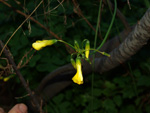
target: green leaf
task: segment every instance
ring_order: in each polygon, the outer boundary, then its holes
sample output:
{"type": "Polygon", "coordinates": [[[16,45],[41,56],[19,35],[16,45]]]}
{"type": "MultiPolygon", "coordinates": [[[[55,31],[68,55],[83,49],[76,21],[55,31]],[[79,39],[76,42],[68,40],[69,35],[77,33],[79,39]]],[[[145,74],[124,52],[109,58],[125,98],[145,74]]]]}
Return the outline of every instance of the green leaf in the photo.
{"type": "Polygon", "coordinates": [[[30,67],[34,67],[39,59],[41,58],[41,55],[39,54],[35,55],[34,55],[30,61],[29,63],[30,67]]]}
{"type": "Polygon", "coordinates": [[[93,91],[93,96],[97,96],[97,97],[102,95],[102,89],[94,88],[93,91]]]}
{"type": "MultiPolygon", "coordinates": [[[[44,31],[42,29],[35,26],[32,26],[31,24],[31,34],[28,33],[28,30],[26,31],[25,32],[27,36],[32,37],[42,36],[43,35],[44,37],[44,31]]],[[[43,39],[43,38],[42,37],[42,39],[43,39]]]]}
{"type": "Polygon", "coordinates": [[[87,109],[85,109],[81,112],[84,113],[89,113],[87,109]]]}
{"type": "Polygon", "coordinates": [[[59,95],[54,97],[52,100],[53,100],[55,104],[59,105],[63,100],[64,99],[64,95],[63,94],[59,94],[59,95]]]}
{"type": "Polygon", "coordinates": [[[146,107],[146,112],[149,113],[150,113],[150,108],[148,103],[146,107]]]}
{"type": "Polygon", "coordinates": [[[115,85],[119,85],[117,86],[123,88],[126,86],[125,82],[124,77],[116,77],[118,78],[114,78],[113,82],[117,84],[115,85]]]}
{"type": "Polygon", "coordinates": [[[23,46],[25,46],[29,44],[29,41],[27,37],[23,35],[22,35],[20,39],[20,44],[23,46]]]}
{"type": "Polygon", "coordinates": [[[103,109],[104,107],[108,113],[117,113],[117,108],[116,110],[114,102],[110,99],[106,99],[106,101],[105,99],[102,105],[103,105],[103,109]]]}
{"type": "Polygon", "coordinates": [[[116,95],[118,96],[113,97],[113,100],[115,104],[119,107],[120,107],[122,103],[122,99],[120,95],[116,95]]]}
{"type": "Polygon", "coordinates": [[[135,76],[136,77],[140,77],[141,75],[141,74],[140,70],[137,69],[133,71],[133,73],[135,76]]]}
{"type": "Polygon", "coordinates": [[[137,83],[138,86],[148,86],[146,87],[150,86],[150,76],[146,76],[142,75],[144,76],[139,77],[137,83]]]}
{"type": "Polygon", "coordinates": [[[111,83],[113,82],[107,81],[106,80],[105,85],[106,87],[111,89],[115,89],[116,88],[115,84],[111,83]]]}
{"type": "Polygon", "coordinates": [[[63,103],[59,104],[59,107],[60,113],[67,113],[68,112],[68,108],[71,103],[67,101],[64,101],[66,102],[61,102],[63,103]]]}
{"type": "Polygon", "coordinates": [[[55,55],[53,56],[52,56],[51,60],[53,64],[59,65],[63,65],[65,62],[65,60],[61,59],[59,56],[55,55]]]}
{"type": "Polygon", "coordinates": [[[132,86],[126,86],[125,89],[122,90],[123,96],[123,98],[131,98],[135,96],[136,96],[136,94],[132,86]]]}
{"type": "Polygon", "coordinates": [[[102,101],[96,98],[93,98],[93,105],[91,110],[91,101],[88,105],[88,107],[86,104],[86,109],[89,109],[90,113],[91,111],[95,111],[101,108],[102,106],[102,101]]]}
{"type": "Polygon", "coordinates": [[[65,92],[65,97],[67,100],[71,100],[72,96],[72,91],[68,90],[65,92]]]}
{"type": "Polygon", "coordinates": [[[125,106],[121,109],[120,113],[137,113],[136,109],[134,105],[127,105],[129,106],[125,106]]]}
{"type": "Polygon", "coordinates": [[[141,97],[138,97],[135,101],[136,106],[139,106],[137,105],[141,104],[141,97]]]}

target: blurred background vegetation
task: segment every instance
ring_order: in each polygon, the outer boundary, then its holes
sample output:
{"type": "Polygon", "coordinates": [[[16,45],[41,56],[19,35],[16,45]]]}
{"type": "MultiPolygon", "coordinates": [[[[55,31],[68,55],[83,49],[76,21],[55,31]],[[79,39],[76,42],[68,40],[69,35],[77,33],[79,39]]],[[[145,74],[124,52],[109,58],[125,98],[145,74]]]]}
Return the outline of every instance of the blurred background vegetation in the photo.
{"type": "MultiPolygon", "coordinates": [[[[108,72],[101,74],[95,74],[94,81],[94,88],[92,93],[91,90],[91,75],[88,75],[84,84],[79,86],[77,84],[73,84],[55,96],[44,106],[44,110],[50,113],[71,113],[69,112],[78,113],[119,113],[150,113],[150,62],[149,41],[137,54],[130,58],[127,62],[108,72]]],[[[64,44],[58,43],[53,46],[45,48],[37,52],[31,48],[32,43],[38,40],[56,38],[43,29],[36,23],[30,20],[28,20],[18,31],[10,41],[8,45],[15,62],[26,80],[27,80],[31,89],[35,90],[41,81],[47,74],[64,65],[70,63],[70,55],[64,44]]],[[[91,45],[93,48],[95,33],[87,23],[83,17],[78,15],[76,8],[71,0],[66,0],[62,2],[58,0],[47,0],[40,6],[32,16],[35,19],[60,37],[64,40],[72,44],[73,44],[76,39],[80,44],[85,38],[91,41],[91,45]]],[[[0,1],[0,39],[5,43],[16,29],[25,19],[25,17],[17,13],[14,8],[25,14],[29,15],[34,9],[40,1],[38,0],[26,0],[22,1],[12,0],[8,0],[7,3],[14,7],[12,9],[0,1]]],[[[0,56],[0,76],[6,77],[11,75],[15,76],[6,82],[0,79],[0,105],[6,109],[18,102],[23,102],[28,99],[27,93],[24,89],[15,73],[12,69],[11,65],[9,65],[4,55],[0,56]]],[[[144,14],[150,5],[150,0],[130,0],[131,10],[126,0],[117,0],[118,8],[126,18],[130,26],[132,26],[136,24],[144,14]]],[[[99,0],[78,0],[78,3],[83,15],[91,24],[96,29],[99,0]]],[[[107,4],[103,4],[102,6],[100,28],[99,32],[100,36],[97,41],[97,46],[101,43],[102,39],[105,35],[109,26],[112,16],[107,4]]],[[[110,34],[108,38],[111,39],[125,29],[124,26],[118,18],[116,18],[110,34]]]]}

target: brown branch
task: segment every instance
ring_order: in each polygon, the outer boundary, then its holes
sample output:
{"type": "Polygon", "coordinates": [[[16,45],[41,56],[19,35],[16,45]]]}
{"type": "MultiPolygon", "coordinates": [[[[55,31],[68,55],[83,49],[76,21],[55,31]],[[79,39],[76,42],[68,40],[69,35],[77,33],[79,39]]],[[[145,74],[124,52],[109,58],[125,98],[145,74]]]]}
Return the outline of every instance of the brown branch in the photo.
{"type": "MultiPolygon", "coordinates": [[[[42,24],[38,21],[33,18],[34,17],[30,17],[28,18],[37,24],[44,29],[53,36],[57,39],[60,40],[62,40],[60,37],[49,29],[47,28],[42,24]]],[[[16,12],[22,15],[26,18],[30,15],[27,15],[19,10],[16,9],[12,6],[3,0],[0,0],[0,2],[1,2],[7,6],[11,8],[16,12]]],[[[65,44],[66,47],[69,53],[73,53],[74,51],[72,48],[65,44]]]]}
{"type": "Polygon", "coordinates": [[[28,58],[27,55],[28,57],[29,53],[34,49],[32,47],[21,59],[17,66],[17,69],[23,68],[26,64],[28,64],[31,59],[32,58],[34,53],[28,58]],[[24,62],[23,62],[25,59],[26,57],[26,61],[24,62]]]}
{"type": "MultiPolygon", "coordinates": [[[[72,64],[68,64],[63,66],[62,66],[45,76],[42,81],[41,81],[39,86],[36,91],[37,95],[41,95],[41,96],[46,102],[45,97],[51,98],[58,93],[63,89],[68,86],[72,83],[71,78],[75,73],[75,69],[73,68],[72,64]],[[60,81],[56,83],[50,83],[52,82],[54,78],[62,76],[63,75],[64,77],[62,78],[69,78],[70,76],[70,81],[68,80],[64,81],[60,79],[60,81]],[[56,90],[53,92],[51,92],[51,90],[56,90]],[[53,88],[54,87],[56,88],[53,88]]],[[[110,52],[114,49],[119,46],[121,42],[120,43],[120,38],[121,36],[123,42],[128,35],[129,33],[130,32],[126,30],[122,32],[119,35],[114,37],[106,42],[100,50],[100,51],[104,51],[109,53],[110,52]]],[[[82,62],[83,68],[82,67],[83,75],[86,76],[86,75],[91,73],[92,72],[92,68],[90,64],[88,62],[84,61],[82,62]]],[[[98,53],[97,52],[95,56],[97,60],[98,59],[100,59],[104,56],[98,53]]],[[[92,55],[91,58],[93,58],[92,55]]]]}
{"type": "MultiPolygon", "coordinates": [[[[113,50],[109,53],[111,57],[106,57],[106,56],[98,58],[95,58],[94,62],[94,67],[95,67],[94,71],[98,73],[102,73],[110,70],[114,68],[127,60],[133,55],[147,43],[150,38],[150,32],[149,34],[150,28],[150,7],[145,14],[139,22],[133,29],[132,32],[130,32],[128,36],[122,36],[127,38],[118,46],[119,42],[120,42],[119,37],[114,39],[112,39],[114,43],[115,42],[118,40],[118,44],[117,44],[115,49],[111,47],[109,50],[113,50]]],[[[50,92],[50,88],[49,84],[52,85],[49,80],[53,79],[51,78],[57,76],[60,77],[60,75],[64,75],[64,77],[69,75],[73,76],[74,73],[73,68],[65,67],[69,65],[66,65],[54,71],[43,79],[39,87],[39,89],[42,93],[43,90],[46,94],[47,93],[49,89],[50,92]],[[60,69],[61,71],[58,70],[60,69]],[[52,77],[51,76],[52,74],[52,77]]],[[[87,73],[85,75],[90,73],[93,71],[90,64],[85,62],[83,62],[83,73],[87,73]]],[[[104,43],[109,45],[107,46],[114,45],[112,42],[112,41],[109,42],[111,43],[104,43]]],[[[64,88],[62,88],[62,89],[56,86],[55,88],[60,91],[64,88]]],[[[104,51],[108,49],[106,47],[104,51]]],[[[46,96],[49,96],[49,92],[48,95],[46,96]]],[[[70,63],[70,67],[71,65],[70,63]]],[[[52,95],[51,93],[50,95],[52,95]]],[[[62,84],[63,86],[63,83],[62,84]]],[[[67,88],[67,85],[66,86],[67,88]]]]}
{"type": "MultiPolygon", "coordinates": [[[[78,16],[80,17],[81,16],[89,26],[95,33],[96,31],[96,30],[88,20],[86,19],[81,10],[79,7],[79,5],[77,1],[78,0],[72,0],[73,3],[75,8],[74,7],[74,12],[77,13],[78,16]]],[[[99,36],[102,41],[103,39],[101,35],[101,33],[99,33],[98,36],[99,36]]],[[[101,20],[101,14],[100,16],[100,22],[101,20]]],[[[102,11],[103,10],[101,10],[100,15],[102,11]]],[[[99,22],[99,26],[100,28],[100,24],[99,22]]]]}
{"type": "MultiPolygon", "coordinates": [[[[53,32],[47,28],[42,24],[38,21],[33,18],[34,17],[29,17],[29,19],[30,19],[34,22],[38,24],[38,25],[44,29],[53,36],[57,39],[61,40],[62,39],[53,32]]],[[[0,2],[1,2],[11,8],[16,12],[22,15],[26,18],[29,16],[19,10],[16,9],[6,2],[2,0],[0,0],[0,2]]]]}
{"type": "MultiPolygon", "coordinates": [[[[131,30],[130,26],[126,20],[125,16],[121,13],[119,9],[117,7],[117,11],[116,14],[123,24],[128,31],[132,31],[131,30]]],[[[104,4],[107,4],[110,6],[111,10],[114,10],[114,7],[110,0],[104,0],[103,0],[104,4]],[[108,1],[108,3],[106,2],[108,1]]]]}
{"type": "Polygon", "coordinates": [[[25,12],[28,12],[28,10],[22,5],[20,1],[16,0],[13,1],[17,3],[16,4],[20,6],[25,12]]]}
{"type": "Polygon", "coordinates": [[[150,32],[149,34],[150,28],[150,7],[142,18],[137,24],[133,30],[122,43],[119,47],[115,49],[111,52],[110,53],[111,58],[110,56],[110,58],[106,57],[99,59],[95,59],[95,71],[99,73],[101,73],[109,70],[116,67],[117,66],[121,63],[125,62],[128,59],[133,55],[136,53],[137,53],[137,51],[143,47],[143,45],[147,44],[147,43],[150,38],[150,32]]]}
{"type": "Polygon", "coordinates": [[[29,87],[21,73],[17,68],[17,67],[14,61],[11,56],[11,53],[5,48],[4,47],[4,45],[2,41],[0,39],[0,48],[3,49],[4,48],[4,51],[3,52],[11,65],[12,65],[13,68],[16,73],[16,74],[19,78],[22,84],[30,96],[34,104],[36,109],[41,113],[43,111],[39,111],[41,110],[38,108],[40,108],[40,104],[38,103],[37,99],[34,95],[34,94],[29,87]]]}
{"type": "Polygon", "coordinates": [[[77,1],[78,0],[72,0],[73,3],[75,7],[74,9],[75,13],[76,13],[83,18],[92,29],[92,30],[96,32],[95,28],[94,28],[90,22],[86,19],[82,13],[81,8],[80,10],[79,5],[77,1]]]}
{"type": "Polygon", "coordinates": [[[131,1],[127,0],[127,4],[128,4],[130,11],[131,9],[131,7],[130,2],[131,1]]]}

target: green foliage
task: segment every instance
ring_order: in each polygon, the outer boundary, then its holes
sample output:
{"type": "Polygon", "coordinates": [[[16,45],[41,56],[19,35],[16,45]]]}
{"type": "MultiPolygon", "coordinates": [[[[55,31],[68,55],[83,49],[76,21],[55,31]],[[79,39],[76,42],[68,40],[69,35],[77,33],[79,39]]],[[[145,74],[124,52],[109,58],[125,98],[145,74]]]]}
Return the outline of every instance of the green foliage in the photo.
{"type": "MultiPolygon", "coordinates": [[[[71,113],[69,112],[78,113],[146,113],[150,113],[149,100],[150,96],[149,92],[150,84],[150,59],[149,46],[144,47],[140,53],[132,57],[129,62],[132,69],[127,69],[129,68],[127,64],[124,64],[110,72],[105,73],[100,75],[95,73],[93,92],[91,92],[91,75],[85,76],[85,83],[79,86],[75,84],[72,85],[68,88],[51,99],[44,107],[45,111],[53,113],[71,113]]],[[[70,62],[70,56],[67,51],[63,44],[59,44],[49,47],[44,48],[40,51],[35,52],[34,49],[30,51],[32,43],[37,40],[48,39],[55,38],[37,24],[30,20],[22,26],[10,41],[8,45],[16,64],[22,63],[22,65],[27,62],[28,62],[25,66],[20,69],[22,74],[29,83],[32,90],[36,89],[39,84],[44,77],[49,73],[62,66],[70,62]],[[25,58],[22,60],[23,56],[25,58]]],[[[71,43],[73,45],[75,39],[81,46],[82,40],[89,39],[92,49],[94,45],[94,39],[95,33],[88,25],[83,18],[77,15],[74,11],[75,9],[71,1],[65,1],[60,6],[57,0],[49,0],[44,2],[43,6],[39,7],[32,17],[33,17],[42,24],[47,27],[53,32],[67,42],[71,43]],[[56,8],[57,4],[59,6],[56,8]]],[[[0,2],[0,39],[5,43],[18,26],[26,19],[21,15],[15,12],[10,8],[6,6],[0,2]]],[[[127,0],[117,0],[118,8],[125,16],[130,25],[135,25],[147,9],[149,2],[145,0],[144,1],[130,0],[131,7],[132,9],[130,10],[127,3],[127,0]]],[[[97,16],[99,5],[98,1],[87,0],[86,2],[80,1],[78,0],[80,9],[84,15],[87,19],[93,26],[95,29],[97,21],[97,16]]],[[[102,5],[103,7],[101,15],[100,29],[99,31],[101,36],[104,37],[109,26],[112,16],[109,9],[106,5],[102,5]]],[[[11,95],[16,96],[23,96],[27,93],[22,87],[18,78],[15,75],[9,82],[11,95]]],[[[17,9],[25,13],[26,14],[30,14],[39,2],[38,0],[36,1],[20,1],[20,3],[28,10],[24,10],[22,6],[17,5],[15,1],[6,1],[10,4],[17,9]]],[[[114,36],[124,29],[124,27],[120,20],[116,17],[115,22],[112,28],[108,37],[109,38],[114,36]]],[[[6,72],[4,76],[15,74],[11,67],[6,69],[8,63],[5,59],[0,59],[0,71],[4,70],[4,67],[6,72]]],[[[103,41],[98,37],[97,42],[97,47],[103,41]]],[[[27,99],[29,98],[17,99],[18,102],[23,102],[23,99],[27,99]]]]}
{"type": "MultiPolygon", "coordinates": [[[[126,76],[123,75],[121,71],[107,73],[107,74],[103,75],[103,78],[100,77],[100,75],[95,75],[93,94],[93,97],[91,94],[90,86],[89,82],[85,82],[84,84],[80,86],[74,85],[69,87],[69,90],[66,90],[63,92],[54,97],[45,108],[45,109],[49,109],[54,110],[54,109],[53,106],[58,110],[57,112],[60,113],[68,113],[73,110],[73,113],[79,112],[80,110],[80,113],[88,113],[93,111],[93,113],[128,113],[126,112],[133,113],[142,113],[144,112],[149,113],[149,102],[148,104],[149,97],[144,97],[149,93],[148,88],[150,88],[149,83],[150,76],[148,75],[143,75],[142,72],[143,70],[139,69],[144,67],[136,67],[132,73],[133,78],[134,76],[134,82],[130,75],[131,73],[126,73],[126,76]],[[67,103],[65,105],[65,111],[64,112],[59,108],[64,107],[63,103],[67,103]],[[116,76],[111,79],[110,78],[110,73],[112,74],[116,74],[116,76]],[[91,100],[93,100],[93,108],[91,108],[91,100]],[[136,85],[136,89],[134,89],[134,85],[136,85]],[[146,98],[145,103],[141,103],[143,102],[146,98]],[[54,105],[52,106],[50,105],[52,104],[54,105]]],[[[87,80],[85,81],[90,81],[91,77],[91,75],[89,75],[89,77],[85,79],[87,80]]],[[[150,62],[145,63],[150,67],[150,62]]]]}

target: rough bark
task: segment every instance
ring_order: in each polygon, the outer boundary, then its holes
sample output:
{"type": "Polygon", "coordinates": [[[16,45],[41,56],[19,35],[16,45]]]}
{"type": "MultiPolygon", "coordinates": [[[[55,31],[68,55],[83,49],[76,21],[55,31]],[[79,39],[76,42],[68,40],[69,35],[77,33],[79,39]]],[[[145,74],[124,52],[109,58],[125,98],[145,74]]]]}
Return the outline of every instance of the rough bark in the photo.
{"type": "MultiPolygon", "coordinates": [[[[124,62],[133,55],[144,45],[145,45],[150,38],[150,32],[149,34],[150,28],[150,10],[149,8],[143,17],[135,27],[129,35],[128,36],[128,31],[127,33],[123,33],[117,37],[114,38],[106,43],[105,44],[101,49],[102,50],[108,52],[110,52],[111,58],[107,57],[97,54],[95,60],[95,70],[93,71],[100,73],[107,71],[108,71],[113,68],[114,68],[119,65],[119,64],[124,62]],[[120,45],[120,37],[124,40],[120,45]]],[[[40,92],[44,93],[47,97],[51,97],[66,87],[71,84],[71,79],[64,82],[64,80],[56,82],[55,83],[55,90],[58,90],[53,92],[54,82],[53,81],[57,79],[51,80],[54,78],[59,78],[60,75],[65,77],[65,78],[69,77],[69,78],[73,76],[75,72],[75,71],[71,65],[72,64],[69,64],[59,68],[45,77],[40,84],[37,90],[39,94],[39,92],[40,92]],[[60,87],[61,85],[62,83],[62,87],[60,87]]],[[[83,61],[83,71],[84,75],[91,73],[92,71],[91,65],[86,62],[83,61]]]]}
{"type": "MultiPolygon", "coordinates": [[[[66,64],[68,65],[65,65],[55,70],[46,76],[44,78],[41,82],[39,86],[36,91],[38,95],[40,95],[42,96],[45,101],[47,99],[45,98],[50,98],[57,94],[59,92],[63,89],[68,86],[72,83],[71,77],[75,74],[75,70],[72,66],[71,64],[66,64]],[[66,82],[63,81],[65,80],[61,80],[61,81],[56,78],[62,79],[59,77],[61,76],[65,76],[62,78],[65,78],[66,82]],[[55,88],[53,88],[54,86],[55,84],[55,88]],[[53,82],[55,81],[56,83],[53,82]]],[[[126,30],[122,32],[117,36],[116,36],[113,38],[107,41],[100,50],[103,51],[107,52],[111,52],[112,50],[120,45],[122,41],[126,40],[125,39],[128,35],[130,31],[131,30],[126,30]]],[[[83,61],[82,63],[83,67],[83,75],[85,76],[90,73],[92,72],[92,70],[91,65],[87,62],[83,61]]],[[[104,56],[98,53],[96,53],[96,58],[100,58],[104,56]]],[[[134,27],[130,28],[133,29],[133,28],[134,27]]],[[[91,57],[92,59],[92,56],[91,57]]]]}
{"type": "Polygon", "coordinates": [[[95,72],[97,72],[101,73],[109,70],[119,65],[119,64],[124,62],[133,55],[144,45],[145,45],[150,38],[150,32],[149,34],[150,28],[150,10],[149,8],[141,20],[137,24],[134,29],[123,42],[119,47],[113,50],[110,54],[111,57],[110,58],[108,57],[104,57],[99,59],[95,59],[95,72]]]}

